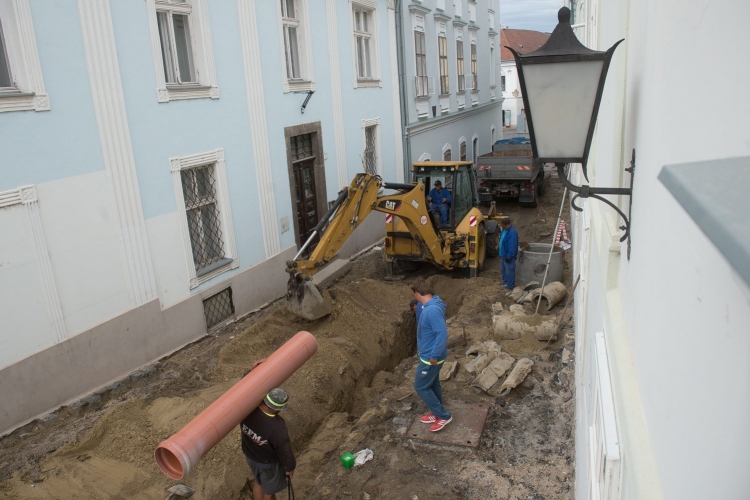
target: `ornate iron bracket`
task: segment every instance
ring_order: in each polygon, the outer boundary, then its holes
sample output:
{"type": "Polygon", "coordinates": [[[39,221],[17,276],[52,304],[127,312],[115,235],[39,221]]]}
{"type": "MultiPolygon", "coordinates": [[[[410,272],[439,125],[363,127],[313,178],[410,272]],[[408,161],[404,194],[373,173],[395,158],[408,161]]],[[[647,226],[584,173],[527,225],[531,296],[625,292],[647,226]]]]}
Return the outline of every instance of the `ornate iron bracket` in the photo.
{"type": "Polygon", "coordinates": [[[575,210],[580,212],[583,209],[575,204],[576,199],[581,198],[593,198],[603,202],[610,206],[621,216],[625,223],[619,227],[625,232],[620,239],[620,242],[627,240],[627,258],[630,259],[631,243],[631,232],[630,232],[632,220],[627,217],[632,211],[632,198],[635,167],[635,149],[633,149],[629,168],[625,168],[625,171],[630,173],[630,188],[618,188],[592,187],[588,185],[576,186],[569,181],[565,173],[565,164],[561,163],[556,163],[559,178],[562,180],[563,185],[576,194],[571,201],[571,207],[575,210]],[[625,195],[630,197],[629,202],[629,214],[627,215],[618,207],[610,201],[600,195],[625,195]]]}
{"type": "Polygon", "coordinates": [[[314,92],[315,91],[311,90],[307,92],[307,94],[306,98],[304,101],[301,107],[301,114],[304,114],[306,108],[314,92]]]}

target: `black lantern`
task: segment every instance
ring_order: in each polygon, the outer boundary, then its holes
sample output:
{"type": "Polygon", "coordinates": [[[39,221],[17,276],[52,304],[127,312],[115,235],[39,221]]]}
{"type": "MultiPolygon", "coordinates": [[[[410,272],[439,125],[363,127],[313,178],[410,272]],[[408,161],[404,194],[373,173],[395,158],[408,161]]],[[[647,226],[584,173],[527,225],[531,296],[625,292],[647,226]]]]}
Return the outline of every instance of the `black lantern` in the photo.
{"type": "Polygon", "coordinates": [[[587,182],[587,161],[607,73],[613,53],[622,39],[605,52],[591,50],[580,43],[570,26],[570,10],[563,6],[558,13],[559,22],[545,44],[533,53],[520,54],[511,47],[507,47],[514,55],[518,73],[535,161],[542,163],[556,163],[563,184],[577,194],[572,203],[574,209],[581,211],[575,204],[575,198],[596,198],[610,205],[625,219],[624,234],[620,241],[628,240],[628,257],[630,248],[630,224],[627,217],[618,207],[599,195],[632,195],[632,175],[634,171],[635,151],[630,168],[625,169],[631,173],[631,188],[601,188],[586,186],[576,186],[569,182],[564,172],[564,164],[581,163],[587,182]]]}

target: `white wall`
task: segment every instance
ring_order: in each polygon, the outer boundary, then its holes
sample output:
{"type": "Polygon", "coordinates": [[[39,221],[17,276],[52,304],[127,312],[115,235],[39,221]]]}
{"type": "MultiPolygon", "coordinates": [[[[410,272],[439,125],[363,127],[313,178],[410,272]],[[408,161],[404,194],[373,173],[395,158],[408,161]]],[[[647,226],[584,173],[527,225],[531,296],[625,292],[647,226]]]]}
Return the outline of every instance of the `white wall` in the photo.
{"type": "Polygon", "coordinates": [[[514,61],[503,61],[501,64],[502,73],[505,77],[505,91],[502,92],[503,98],[503,111],[511,110],[511,127],[515,128],[517,124],[517,118],[524,106],[518,76],[514,61]],[[512,93],[517,90],[517,97],[512,93]]]}
{"type": "MultiPolygon", "coordinates": [[[[634,147],[637,154],[634,198],[631,259],[626,258],[626,246],[618,242],[620,222],[614,212],[598,201],[591,201],[590,258],[575,270],[588,272],[587,292],[577,291],[577,350],[580,375],[592,361],[585,355],[594,333],[603,329],[606,333],[623,466],[622,498],[706,499],[746,499],[750,490],[747,454],[750,436],[747,424],[750,412],[750,293],[718,251],[657,179],[663,165],[736,156],[750,155],[746,124],[750,109],[746,83],[750,77],[750,66],[740,62],[750,59],[750,35],[743,22],[750,17],[750,3],[735,0],[716,5],[704,0],[649,2],[645,0],[600,1],[597,11],[599,50],[608,49],[618,38],[627,38],[615,54],[601,108],[590,166],[592,186],[628,185],[629,177],[622,172],[634,147]],[[700,61],[706,61],[713,94],[718,96],[710,116],[701,116],[692,104],[705,85],[700,79],[686,78],[700,61]]],[[[586,396],[585,377],[578,378],[577,451],[577,498],[588,498],[587,430],[582,404],[586,396]]],[[[578,244],[582,244],[582,222],[577,212],[574,216],[578,244]]],[[[619,205],[627,210],[628,198],[623,196],[619,205]]]]}

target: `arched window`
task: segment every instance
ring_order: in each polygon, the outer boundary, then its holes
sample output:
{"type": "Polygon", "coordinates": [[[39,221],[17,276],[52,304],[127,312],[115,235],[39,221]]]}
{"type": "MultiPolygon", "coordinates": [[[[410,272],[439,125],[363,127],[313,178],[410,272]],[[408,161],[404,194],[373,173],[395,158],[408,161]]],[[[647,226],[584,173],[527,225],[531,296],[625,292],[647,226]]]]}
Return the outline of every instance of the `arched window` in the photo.
{"type": "Polygon", "coordinates": [[[450,148],[448,149],[446,149],[443,154],[443,160],[446,161],[450,161],[452,158],[452,153],[450,148]]]}
{"type": "Polygon", "coordinates": [[[467,157],[467,155],[466,142],[464,141],[460,143],[460,161],[466,161],[467,157]]]}
{"type": "Polygon", "coordinates": [[[472,145],[473,143],[472,149],[473,161],[475,165],[477,164],[478,152],[478,138],[476,134],[475,134],[473,138],[472,145]]]}

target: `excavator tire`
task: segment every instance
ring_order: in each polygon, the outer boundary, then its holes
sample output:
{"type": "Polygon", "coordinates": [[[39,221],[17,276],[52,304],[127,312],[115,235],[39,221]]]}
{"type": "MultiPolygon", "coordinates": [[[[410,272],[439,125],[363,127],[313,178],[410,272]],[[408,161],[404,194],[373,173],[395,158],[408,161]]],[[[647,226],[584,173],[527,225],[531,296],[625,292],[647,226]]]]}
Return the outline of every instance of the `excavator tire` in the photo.
{"type": "Polygon", "coordinates": [[[491,258],[498,255],[499,248],[499,244],[500,232],[498,227],[498,230],[494,232],[487,235],[486,252],[486,257],[491,258]]]}

